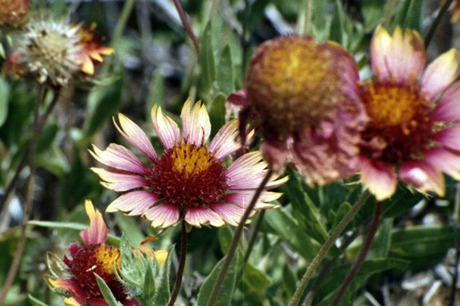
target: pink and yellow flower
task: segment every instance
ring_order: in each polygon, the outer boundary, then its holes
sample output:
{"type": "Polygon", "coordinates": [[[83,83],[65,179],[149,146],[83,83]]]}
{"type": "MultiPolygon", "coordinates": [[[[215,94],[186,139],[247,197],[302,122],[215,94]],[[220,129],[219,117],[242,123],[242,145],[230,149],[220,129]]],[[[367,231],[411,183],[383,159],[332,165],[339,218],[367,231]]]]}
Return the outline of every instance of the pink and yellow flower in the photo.
{"type": "Polygon", "coordinates": [[[56,279],[49,279],[49,283],[55,288],[69,292],[71,296],[65,299],[65,305],[90,305],[95,306],[108,304],[103,297],[96,280],[96,274],[104,280],[112,292],[116,299],[124,305],[139,305],[138,300],[130,299],[125,293],[122,285],[117,278],[114,270],[120,265],[120,250],[105,244],[108,234],[108,229],[99,211],[95,210],[91,202],[87,201],[85,205],[86,212],[90,220],[90,226],[79,234],[84,244],[74,243],[68,248],[71,257],[65,256],[63,262],[69,276],[56,279]]]}
{"type": "Polygon", "coordinates": [[[364,108],[359,98],[358,87],[359,76],[356,64],[351,55],[338,44],[331,41],[319,43],[312,37],[292,35],[267,41],[258,47],[251,61],[244,89],[231,95],[228,101],[243,108],[239,115],[244,128],[248,120],[260,127],[263,137],[262,151],[265,160],[278,172],[282,172],[287,165],[293,165],[296,170],[300,172],[308,184],[325,184],[355,174],[359,153],[360,132],[364,127],[367,119],[364,108]]]}
{"type": "MultiPolygon", "coordinates": [[[[158,156],[149,139],[139,126],[120,113],[114,122],[117,129],[125,139],[146,157],[145,164],[133,153],[125,147],[117,144],[111,144],[103,151],[94,145],[92,154],[97,160],[112,169],[95,168],[91,169],[102,179],[104,187],[123,193],[107,207],[107,212],[123,211],[131,215],[141,215],[152,222],[153,227],[166,228],[182,220],[196,227],[204,225],[221,226],[225,224],[237,225],[252,197],[267,171],[267,164],[263,161],[259,151],[243,154],[227,167],[227,159],[241,147],[237,140],[238,130],[238,120],[232,120],[220,129],[208,145],[211,128],[209,116],[204,105],[199,102],[193,105],[189,99],[184,105],[181,112],[182,132],[178,125],[156,105],[152,109],[151,113],[153,128],[164,147],[164,152],[158,156]]],[[[264,191],[258,201],[255,210],[274,207],[270,202],[278,198],[280,193],[264,191]]],[[[279,179],[273,176],[266,185],[268,189],[274,188],[285,182],[287,178],[279,179]]]]}
{"type": "Polygon", "coordinates": [[[368,126],[362,133],[363,143],[361,150],[360,166],[362,182],[379,201],[389,197],[395,192],[398,178],[423,192],[433,191],[442,197],[444,193],[444,178],[442,172],[460,180],[460,144],[459,140],[460,127],[458,123],[460,119],[460,82],[456,82],[458,66],[457,51],[451,50],[441,55],[426,67],[426,52],[421,38],[416,31],[396,29],[392,36],[381,26],[376,31],[371,42],[370,51],[371,66],[375,76],[373,80],[363,82],[361,89],[361,96],[370,120],[368,126]]]}

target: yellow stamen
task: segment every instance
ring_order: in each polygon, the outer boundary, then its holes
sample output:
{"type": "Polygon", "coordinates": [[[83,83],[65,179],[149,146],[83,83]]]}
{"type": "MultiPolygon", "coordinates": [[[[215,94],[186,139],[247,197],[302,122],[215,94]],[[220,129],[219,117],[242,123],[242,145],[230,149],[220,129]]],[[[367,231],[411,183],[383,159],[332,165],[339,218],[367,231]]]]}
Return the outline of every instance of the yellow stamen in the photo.
{"type": "Polygon", "coordinates": [[[183,173],[187,176],[192,175],[196,175],[206,170],[211,166],[213,159],[206,146],[202,146],[196,147],[185,143],[181,143],[173,149],[172,156],[174,169],[179,173],[183,173]]]}
{"type": "Polygon", "coordinates": [[[120,262],[120,254],[118,249],[102,244],[98,247],[98,248],[96,252],[97,260],[97,262],[104,271],[109,274],[113,274],[114,272],[114,265],[119,266],[120,262]]]}

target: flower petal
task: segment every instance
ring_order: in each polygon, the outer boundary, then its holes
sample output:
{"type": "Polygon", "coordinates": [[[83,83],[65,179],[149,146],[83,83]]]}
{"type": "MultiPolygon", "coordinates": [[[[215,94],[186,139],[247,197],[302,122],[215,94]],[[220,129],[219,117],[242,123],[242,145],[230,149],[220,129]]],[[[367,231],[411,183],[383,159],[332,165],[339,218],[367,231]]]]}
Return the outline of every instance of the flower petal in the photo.
{"type": "MultiPolygon", "coordinates": [[[[232,203],[244,209],[250,204],[255,193],[255,190],[245,190],[247,191],[242,191],[225,195],[223,202],[227,202],[232,203]]],[[[276,206],[268,203],[276,200],[282,196],[282,193],[266,191],[263,191],[259,197],[255,206],[255,209],[259,209],[273,207],[276,206]]]]}
{"type": "Polygon", "coordinates": [[[217,133],[214,137],[210,144],[209,148],[210,152],[214,154],[216,159],[221,159],[235,152],[241,147],[241,143],[238,139],[238,130],[239,120],[232,120],[223,126],[217,133]]]}
{"type": "Polygon", "coordinates": [[[397,184],[397,180],[392,166],[383,163],[371,162],[365,158],[360,158],[359,162],[359,166],[361,171],[361,180],[363,185],[367,186],[370,192],[375,196],[378,201],[381,201],[386,199],[393,195],[396,190],[397,184]]]}
{"type": "Polygon", "coordinates": [[[404,84],[411,83],[417,79],[422,72],[426,61],[426,55],[422,40],[417,32],[407,29],[403,32],[398,26],[392,36],[382,27],[377,27],[371,43],[370,50],[371,66],[376,75],[379,80],[384,82],[393,81],[398,84],[404,84]]]}
{"type": "Polygon", "coordinates": [[[139,159],[130,151],[124,147],[120,145],[111,143],[104,151],[93,145],[93,151],[89,151],[93,157],[101,163],[114,168],[130,172],[142,174],[146,174],[148,171],[139,159]]]}
{"type": "Polygon", "coordinates": [[[442,96],[433,112],[433,119],[443,122],[458,121],[460,120],[460,99],[457,97],[460,97],[460,82],[456,82],[446,90],[442,96]]]}
{"type": "Polygon", "coordinates": [[[174,206],[166,203],[153,207],[146,211],[143,216],[147,219],[151,221],[152,227],[166,228],[174,224],[179,221],[179,213],[178,209],[174,206]]]}
{"type": "Polygon", "coordinates": [[[458,57],[457,53],[454,48],[444,53],[437,58],[429,65],[427,67],[421,81],[421,85],[427,99],[431,100],[435,98],[445,90],[449,85],[453,83],[457,76],[458,66],[458,57]]]}
{"type": "Polygon", "coordinates": [[[108,229],[102,217],[101,213],[97,210],[95,210],[93,205],[91,201],[87,200],[85,202],[85,209],[88,216],[90,220],[90,226],[86,229],[80,232],[80,236],[82,240],[86,246],[96,244],[100,244],[105,243],[108,233],[108,229]]]}
{"type": "Polygon", "coordinates": [[[123,192],[142,187],[148,186],[148,182],[141,176],[129,173],[92,167],[91,170],[97,174],[97,175],[104,181],[100,183],[105,187],[112,190],[119,192],[123,192]]]}
{"type": "Polygon", "coordinates": [[[431,165],[436,169],[440,170],[445,173],[446,173],[455,179],[460,181],[460,156],[448,150],[443,149],[439,148],[434,148],[424,154],[427,162],[431,165]]]}
{"type": "Polygon", "coordinates": [[[156,160],[156,154],[154,149],[150,141],[146,135],[139,126],[132,121],[127,117],[120,113],[118,116],[119,125],[114,118],[114,124],[117,129],[122,135],[125,138],[134,146],[138,149],[151,160],[156,160]]]}
{"type": "Polygon", "coordinates": [[[236,205],[228,204],[213,204],[212,203],[211,208],[219,214],[225,222],[225,223],[229,224],[233,226],[237,226],[241,220],[241,219],[245,212],[245,209],[242,208],[236,205]]]}
{"type": "Polygon", "coordinates": [[[129,215],[140,215],[144,213],[156,203],[161,199],[154,194],[150,192],[142,191],[133,191],[121,195],[116,199],[107,207],[106,212],[110,213],[116,211],[129,212],[128,216],[129,215]]]}
{"type": "Polygon", "coordinates": [[[165,148],[168,149],[172,148],[175,144],[179,142],[180,138],[180,130],[177,124],[174,120],[167,116],[163,114],[161,108],[157,105],[152,106],[151,114],[152,124],[155,131],[158,137],[162,143],[165,148]]]}
{"type": "Polygon", "coordinates": [[[53,287],[57,289],[59,289],[70,292],[72,296],[73,297],[69,298],[69,302],[72,302],[79,303],[74,305],[85,305],[87,301],[86,296],[86,292],[82,290],[76,282],[72,280],[68,279],[60,279],[60,278],[55,280],[49,279],[48,280],[49,284],[53,287]]]}
{"type": "Polygon", "coordinates": [[[196,207],[188,209],[184,219],[187,223],[191,225],[199,228],[203,225],[211,225],[217,227],[219,227],[225,224],[224,220],[215,212],[208,208],[196,207]]]}
{"type": "Polygon", "coordinates": [[[441,144],[445,147],[453,150],[460,151],[460,123],[449,128],[447,128],[437,133],[433,136],[433,140],[441,144]]]}
{"type": "Polygon", "coordinates": [[[203,144],[208,140],[211,130],[211,125],[208,113],[205,106],[199,101],[195,104],[191,110],[190,110],[192,102],[189,98],[185,103],[182,109],[181,116],[183,132],[183,138],[190,144],[199,145],[203,144]]]}
{"type": "Polygon", "coordinates": [[[432,191],[436,193],[440,196],[443,196],[445,191],[444,188],[444,179],[442,173],[426,162],[422,161],[410,161],[401,165],[399,174],[400,178],[406,182],[422,192],[432,191]]]}

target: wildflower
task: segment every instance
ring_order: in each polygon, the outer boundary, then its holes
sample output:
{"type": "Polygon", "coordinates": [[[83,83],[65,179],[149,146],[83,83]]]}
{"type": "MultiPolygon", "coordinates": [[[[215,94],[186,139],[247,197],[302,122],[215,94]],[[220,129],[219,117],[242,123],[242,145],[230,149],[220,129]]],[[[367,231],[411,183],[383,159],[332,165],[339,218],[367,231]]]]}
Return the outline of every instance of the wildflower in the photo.
{"type": "Polygon", "coordinates": [[[460,0],[455,0],[455,2],[454,6],[452,10],[450,22],[454,23],[460,20],[460,0]]]}
{"type": "Polygon", "coordinates": [[[366,121],[366,117],[363,106],[358,97],[357,91],[358,71],[353,58],[342,48],[334,42],[317,43],[312,37],[290,36],[273,39],[266,42],[257,49],[252,59],[245,84],[245,89],[231,95],[228,100],[238,105],[245,105],[240,113],[242,128],[246,125],[247,118],[251,116],[253,122],[260,125],[264,139],[262,150],[265,159],[276,171],[281,172],[288,163],[292,163],[303,176],[308,184],[324,184],[347,176],[353,173],[357,164],[359,135],[366,121]]]}
{"type": "Polygon", "coordinates": [[[94,73],[95,64],[102,63],[103,61],[103,55],[109,55],[113,53],[113,49],[102,46],[100,41],[95,32],[96,24],[94,23],[88,28],[80,27],[78,33],[80,36],[80,44],[82,47],[78,54],[78,61],[81,66],[81,71],[88,75],[93,75],[94,73]]]}
{"type": "Polygon", "coordinates": [[[117,300],[123,303],[123,305],[138,305],[137,301],[129,298],[125,293],[123,287],[117,278],[114,269],[120,266],[120,250],[106,244],[105,243],[108,233],[108,229],[105,224],[99,211],[95,210],[91,202],[87,201],[84,205],[90,221],[90,226],[81,232],[80,236],[83,242],[83,246],[78,243],[73,243],[68,249],[70,257],[65,256],[63,262],[69,276],[67,277],[55,279],[49,279],[49,283],[55,288],[70,292],[71,296],[65,299],[66,305],[107,305],[101,293],[96,280],[96,274],[104,280],[117,300]]]}
{"type": "Polygon", "coordinates": [[[52,87],[61,87],[67,85],[71,79],[77,76],[90,75],[94,73],[94,62],[102,62],[102,55],[106,55],[111,53],[112,49],[101,47],[94,35],[93,30],[87,30],[78,25],[75,25],[64,19],[56,20],[49,18],[41,17],[29,21],[24,27],[25,29],[14,38],[15,51],[10,55],[5,66],[6,72],[15,77],[25,76],[31,78],[41,84],[46,84],[52,87]]]}
{"type": "Polygon", "coordinates": [[[370,120],[363,134],[362,156],[360,160],[361,178],[364,183],[379,201],[389,197],[396,191],[397,177],[423,192],[433,191],[442,197],[445,188],[442,172],[449,174],[456,179],[460,179],[460,159],[459,126],[457,122],[460,118],[459,105],[460,83],[456,82],[458,65],[457,52],[451,50],[441,55],[426,67],[426,55],[422,40],[416,31],[396,29],[392,36],[381,26],[376,31],[371,42],[370,51],[371,66],[375,75],[374,79],[364,82],[361,87],[361,95],[370,120]]]}
{"type": "MultiPolygon", "coordinates": [[[[227,123],[217,134],[211,142],[207,144],[211,129],[209,116],[204,105],[199,102],[193,105],[189,99],[184,105],[181,112],[182,126],[182,134],[177,124],[169,117],[163,114],[161,108],[155,105],[151,112],[153,127],[165,149],[159,157],[144,132],[133,122],[122,114],[118,114],[118,122],[114,120],[116,128],[127,141],[145,155],[147,162],[143,164],[129,149],[117,144],[110,144],[104,152],[95,146],[91,153],[100,162],[112,168],[108,170],[100,168],[91,169],[102,179],[104,187],[123,193],[108,206],[107,212],[122,211],[132,215],[141,215],[152,222],[153,227],[166,228],[182,220],[196,227],[204,225],[221,226],[225,224],[237,225],[252,197],[267,171],[267,164],[262,161],[260,152],[252,152],[241,156],[226,168],[225,158],[236,152],[240,146],[236,139],[238,132],[238,121],[234,120],[227,123]]],[[[255,209],[270,208],[274,206],[268,203],[280,197],[279,193],[265,191],[260,197],[255,209]]],[[[271,177],[266,188],[274,188],[287,180],[271,177]]]]}
{"type": "Polygon", "coordinates": [[[30,0],[0,0],[0,26],[8,25],[15,26],[21,23],[26,15],[30,9],[30,0]]]}

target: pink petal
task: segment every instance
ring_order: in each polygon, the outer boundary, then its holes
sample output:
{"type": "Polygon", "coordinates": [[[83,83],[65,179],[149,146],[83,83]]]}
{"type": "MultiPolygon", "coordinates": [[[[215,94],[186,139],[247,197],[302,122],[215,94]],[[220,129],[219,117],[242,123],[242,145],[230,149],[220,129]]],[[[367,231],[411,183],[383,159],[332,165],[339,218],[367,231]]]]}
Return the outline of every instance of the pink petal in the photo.
{"type": "Polygon", "coordinates": [[[118,119],[120,124],[119,126],[114,118],[114,124],[117,129],[123,136],[125,138],[134,146],[138,149],[151,160],[156,160],[156,154],[154,149],[150,141],[146,135],[141,128],[128,118],[122,114],[118,114],[118,119]]]}
{"type": "Polygon", "coordinates": [[[384,82],[393,81],[398,84],[405,84],[410,83],[416,80],[422,72],[426,61],[426,55],[421,38],[416,32],[407,29],[403,32],[398,26],[392,36],[382,27],[378,27],[375,32],[372,40],[370,50],[371,66],[376,75],[379,80],[384,82]]]}
{"type": "Polygon", "coordinates": [[[241,219],[245,212],[246,211],[242,208],[232,204],[214,204],[210,207],[219,214],[225,222],[226,223],[235,226],[237,226],[241,220],[241,219]]]}
{"type": "Polygon", "coordinates": [[[183,132],[183,137],[189,144],[200,145],[204,144],[208,140],[211,130],[211,126],[209,116],[206,109],[205,105],[200,102],[195,103],[192,109],[190,110],[192,102],[189,98],[185,103],[182,109],[181,116],[183,132]]]}
{"type": "Polygon", "coordinates": [[[154,105],[151,111],[151,115],[152,123],[154,129],[158,137],[166,149],[170,149],[171,148],[180,141],[180,130],[177,124],[169,117],[163,114],[160,107],[158,105],[154,105]]]}
{"type": "Polygon", "coordinates": [[[148,171],[139,159],[130,151],[124,147],[120,145],[111,143],[104,151],[93,145],[93,151],[89,151],[93,157],[101,163],[114,168],[125,171],[142,174],[146,174],[148,171]]]}
{"type": "Polygon", "coordinates": [[[281,143],[273,143],[270,141],[265,140],[261,146],[261,150],[265,161],[270,164],[273,169],[276,173],[283,173],[287,164],[291,157],[290,152],[286,145],[281,143]]]}
{"type": "Polygon", "coordinates": [[[86,246],[105,243],[108,233],[108,229],[102,217],[101,213],[97,210],[95,210],[93,205],[91,201],[87,200],[85,203],[85,209],[88,216],[90,220],[90,226],[86,229],[80,232],[80,236],[82,240],[86,246]]]}
{"type": "Polygon", "coordinates": [[[445,191],[444,188],[444,179],[441,172],[436,169],[426,162],[422,161],[411,161],[403,164],[400,169],[399,174],[400,178],[406,182],[422,192],[432,191],[436,193],[440,196],[443,196],[445,191]]]}
{"type": "MultiPolygon", "coordinates": [[[[228,194],[224,197],[223,202],[227,202],[232,203],[244,209],[249,205],[255,193],[254,189],[249,191],[244,191],[228,194]]],[[[261,208],[265,208],[274,207],[274,204],[266,204],[276,200],[281,197],[282,194],[277,192],[263,191],[259,197],[255,206],[256,209],[261,208]]]]}
{"type": "Polygon", "coordinates": [[[437,133],[433,136],[433,140],[434,140],[443,146],[454,150],[460,151],[460,125],[458,124],[456,125],[445,129],[437,133]]]}
{"type": "Polygon", "coordinates": [[[434,148],[424,154],[427,162],[435,168],[449,175],[455,179],[460,181],[460,156],[448,150],[443,149],[439,148],[434,148]]]}
{"type": "Polygon", "coordinates": [[[446,90],[442,96],[433,112],[433,119],[437,121],[444,122],[456,121],[460,120],[460,82],[456,82],[446,90]]]}
{"type": "Polygon", "coordinates": [[[233,153],[238,150],[241,146],[241,142],[239,140],[238,134],[238,130],[239,120],[232,120],[226,124],[220,129],[211,142],[209,148],[210,152],[214,154],[216,159],[220,159],[225,157],[233,153]]]}
{"type": "Polygon", "coordinates": [[[166,228],[174,224],[179,221],[179,210],[174,206],[166,203],[153,207],[146,211],[143,216],[148,220],[152,221],[151,225],[156,228],[157,227],[162,228],[166,228]]]}
{"type": "Polygon", "coordinates": [[[367,186],[370,192],[375,196],[378,201],[381,201],[386,199],[393,195],[396,190],[397,184],[397,180],[392,166],[390,165],[370,161],[365,158],[361,157],[359,161],[359,165],[361,172],[361,180],[363,185],[367,186]]]}
{"type": "Polygon", "coordinates": [[[161,199],[154,194],[150,192],[142,191],[133,191],[123,194],[116,199],[107,207],[106,212],[110,213],[111,212],[120,211],[125,212],[129,212],[129,215],[140,215],[144,213],[151,207],[161,199]]]}
{"type": "Polygon", "coordinates": [[[108,170],[100,168],[94,168],[94,167],[90,169],[98,175],[104,181],[100,183],[105,187],[112,190],[119,192],[123,192],[142,187],[148,186],[148,182],[142,177],[138,175],[129,173],[112,170],[108,170]]]}
{"type": "Polygon", "coordinates": [[[201,228],[201,225],[211,225],[217,227],[224,225],[225,223],[221,217],[215,212],[208,208],[196,207],[194,208],[190,208],[187,212],[184,219],[189,224],[196,227],[201,228]]]}
{"type": "Polygon", "coordinates": [[[456,50],[452,49],[444,53],[437,58],[429,65],[427,67],[421,81],[421,85],[424,92],[428,100],[432,100],[434,99],[445,90],[448,86],[454,82],[457,76],[458,66],[458,62],[456,50]]]}

